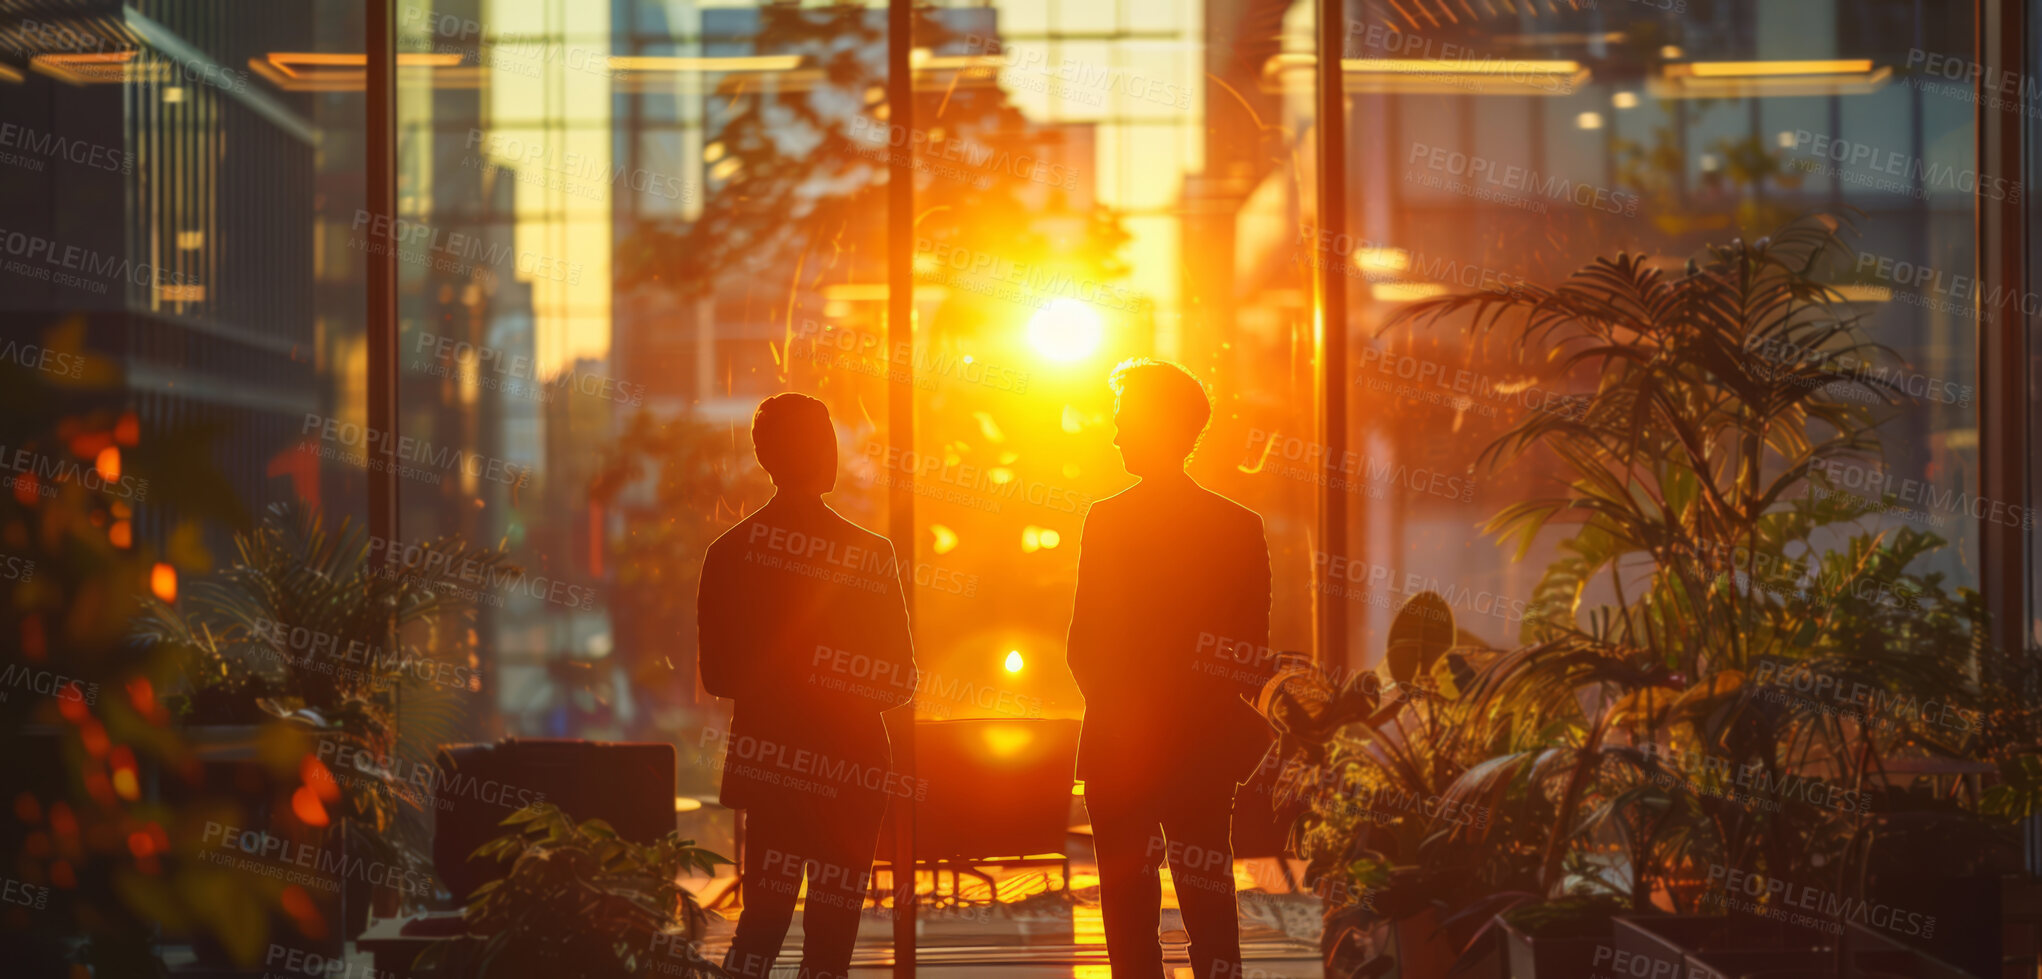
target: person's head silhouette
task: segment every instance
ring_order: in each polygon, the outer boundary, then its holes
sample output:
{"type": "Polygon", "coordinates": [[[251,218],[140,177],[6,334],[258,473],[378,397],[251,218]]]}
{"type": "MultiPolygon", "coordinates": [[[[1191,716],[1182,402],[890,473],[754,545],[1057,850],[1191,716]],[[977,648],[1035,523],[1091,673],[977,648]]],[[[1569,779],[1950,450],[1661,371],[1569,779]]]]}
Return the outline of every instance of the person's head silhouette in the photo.
{"type": "Polygon", "coordinates": [[[789,392],[766,399],[756,409],[751,428],[755,457],[780,491],[791,496],[817,497],[834,489],[837,476],[838,458],[835,432],[826,405],[813,397],[789,392]]]}
{"type": "Polygon", "coordinates": [[[1179,474],[1199,441],[1211,416],[1211,403],[1203,384],[1185,368],[1174,363],[1134,357],[1117,365],[1107,381],[1116,397],[1115,425],[1117,430],[1114,444],[1120,448],[1126,471],[1141,478],[1179,474]]]}

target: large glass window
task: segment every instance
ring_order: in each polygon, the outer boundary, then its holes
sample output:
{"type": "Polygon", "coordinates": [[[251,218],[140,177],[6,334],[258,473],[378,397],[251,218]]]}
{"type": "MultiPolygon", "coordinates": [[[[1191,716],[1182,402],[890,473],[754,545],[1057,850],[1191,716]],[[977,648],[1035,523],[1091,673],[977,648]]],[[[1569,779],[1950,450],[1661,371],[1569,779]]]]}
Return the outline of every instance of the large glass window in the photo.
{"type": "MultiPolygon", "coordinates": [[[[1482,641],[1509,644],[1545,601],[1537,587],[1572,519],[1539,538],[1523,557],[1482,532],[1486,520],[1510,504],[1552,495],[1574,472],[1537,453],[1510,468],[1490,469],[1479,452],[1513,426],[1593,390],[1594,373],[1564,372],[1557,352],[1518,328],[1472,332],[1470,315],[1398,319],[1414,302],[1451,293],[1521,294],[1526,286],[1553,288],[1595,260],[1629,253],[1668,278],[1709,247],[1764,240],[1809,213],[1834,215],[1844,246],[1817,273],[1835,288],[1840,315],[1886,351],[1800,350],[1799,341],[1772,342],[1776,357],[1820,362],[1839,381],[1870,376],[1893,384],[1900,398],[1873,409],[1884,456],[1840,465],[1832,475],[1867,515],[1860,527],[1924,529],[1946,542],[1925,565],[1960,587],[1977,587],[1978,529],[1963,501],[1978,492],[1973,201],[1979,187],[1969,90],[1923,69],[1929,58],[1962,60],[1973,31],[1967,15],[1920,17],[1920,5],[1628,3],[1431,20],[1371,7],[1345,22],[1342,75],[1348,88],[1349,241],[1337,250],[1351,276],[1353,436],[1378,491],[1365,494],[1345,547],[1351,573],[1337,576],[1356,606],[1361,663],[1378,656],[1393,609],[1417,589],[1458,586],[1457,614],[1482,641]],[[1906,497],[1888,508],[1884,491],[1906,497]]],[[[1310,83],[1306,64],[1270,64],[1268,72],[1288,86],[1310,83]]],[[[1602,588],[1581,605],[1615,598],[1602,588]]]]}
{"type": "Polygon", "coordinates": [[[285,83],[307,64],[359,62],[364,31],[357,4],[192,4],[145,2],[18,6],[0,20],[0,478],[0,560],[8,566],[0,624],[9,687],[0,704],[10,762],[0,784],[10,809],[1,832],[11,885],[42,898],[5,922],[10,970],[59,975],[85,961],[106,972],[142,969],[152,953],[173,964],[258,960],[266,942],[321,948],[342,919],[336,894],[204,865],[206,826],[266,826],[295,845],[322,839],[322,832],[288,819],[297,758],[272,766],[258,760],[256,730],[303,706],[333,714],[342,685],[298,671],[310,636],[273,628],[310,574],[351,566],[352,544],[319,555],[303,548],[309,528],[362,530],[368,506],[359,435],[366,417],[365,262],[347,244],[364,208],[364,107],[344,90],[285,83]]]}
{"type": "MultiPolygon", "coordinates": [[[[2034,453],[1992,439],[1988,397],[2042,427],[2035,250],[2025,280],[1986,269],[1980,211],[2029,193],[2041,139],[1981,110],[1981,98],[2034,99],[2026,74],[1976,64],[1980,12],[1924,0],[1357,0],[1351,3],[1016,0],[402,0],[392,3],[394,123],[372,133],[373,21],[362,4],[75,0],[0,12],[0,688],[20,771],[0,778],[8,884],[61,891],[59,929],[0,904],[0,934],[102,931],[181,965],[342,954],[367,924],[456,907],[433,836],[461,783],[448,748],[513,740],[674,744],[676,825],[711,851],[741,852],[745,823],[718,802],[732,709],[699,682],[696,597],[709,544],[774,496],[748,431],[762,399],[798,391],[828,405],[842,469],[829,506],[896,544],[922,681],[888,722],[916,758],[993,780],[1085,714],[1064,650],[1087,511],[1132,483],[1116,448],[1111,370],[1130,357],[1179,362],[1206,384],[1215,409],[1190,473],[1263,517],[1273,577],[1268,650],[1315,660],[1313,710],[1362,672],[1423,686],[1391,649],[1420,642],[1402,608],[1429,591],[1452,613],[1453,687],[1523,645],[1590,636],[1639,686],[1570,687],[1542,707],[1552,730],[1489,732],[1525,751],[1577,747],[1734,666],[1739,681],[1806,636],[1929,645],[1951,639],[1980,607],[2021,610],[2017,641],[2042,644],[2034,453]],[[428,876],[415,892],[343,873],[319,883],[211,865],[230,826],[428,876]],[[1727,312],[1725,295],[1680,290],[1759,255],[1793,294],[1727,312]],[[1986,390],[1987,336],[2026,330],[2027,389],[1986,390]],[[394,254],[394,352],[372,301],[394,254]],[[2027,171],[2006,175],[1979,148],[2016,138],[2027,171]],[[1987,475],[2024,471],[2026,500],[1996,500],[1987,475]],[[1994,577],[1993,548],[2020,541],[2020,572],[1994,577]]],[[[856,963],[986,968],[1005,944],[1089,976],[1107,975],[1083,787],[1049,773],[1062,848],[872,886],[856,963]],[[908,947],[890,886],[920,892],[925,920],[908,947]],[[995,923],[958,912],[995,898],[1017,910],[995,923]]],[[[1237,861],[1243,910],[1253,960],[1304,975],[1321,951],[1323,882],[1368,865],[1360,849],[1312,868],[1271,843],[1237,861]]],[[[2001,738],[1904,761],[1972,808],[2027,763],[2001,738]]],[[[1580,880],[1615,864],[1616,831],[1528,843],[1580,880]]],[[[1987,703],[1998,667],[1970,648],[1945,671],[1987,703]]],[[[901,802],[921,841],[950,839],[958,810],[901,802]]],[[[724,911],[745,900],[727,863],[688,887],[724,911]]],[[[1670,861],[1646,899],[1689,910],[1670,861]]],[[[720,915],[705,934],[714,957],[731,938],[720,915]]]]}

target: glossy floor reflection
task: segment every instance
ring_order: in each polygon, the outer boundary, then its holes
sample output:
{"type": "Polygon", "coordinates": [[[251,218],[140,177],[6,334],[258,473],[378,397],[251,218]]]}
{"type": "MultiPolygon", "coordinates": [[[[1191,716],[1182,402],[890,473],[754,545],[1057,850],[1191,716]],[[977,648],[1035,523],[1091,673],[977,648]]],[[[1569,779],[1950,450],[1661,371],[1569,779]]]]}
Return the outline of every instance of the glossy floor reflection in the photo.
{"type": "MultiPolygon", "coordinates": [[[[1089,860],[1073,859],[1070,891],[1064,891],[1059,871],[1026,870],[988,871],[994,886],[964,876],[959,894],[947,872],[938,880],[926,873],[918,878],[918,976],[943,977],[993,974],[1016,977],[1059,976],[1080,979],[1110,979],[1097,903],[1097,875],[1089,860]]],[[[1234,864],[1247,976],[1274,979],[1320,975],[1318,953],[1321,901],[1301,888],[1292,890],[1276,860],[1243,860],[1234,864]]],[[[854,974],[876,976],[890,973],[893,957],[891,911],[867,905],[860,931],[854,974]]],[[[1161,928],[1167,966],[1174,975],[1190,976],[1186,943],[1169,874],[1166,868],[1161,928]]],[[[731,905],[711,920],[705,951],[712,960],[720,958],[734,928],[738,908],[731,905]]],[[[798,917],[786,940],[775,975],[794,975],[802,931],[798,917]]],[[[1302,864],[1293,860],[1291,879],[1301,879],[1302,864]]]]}

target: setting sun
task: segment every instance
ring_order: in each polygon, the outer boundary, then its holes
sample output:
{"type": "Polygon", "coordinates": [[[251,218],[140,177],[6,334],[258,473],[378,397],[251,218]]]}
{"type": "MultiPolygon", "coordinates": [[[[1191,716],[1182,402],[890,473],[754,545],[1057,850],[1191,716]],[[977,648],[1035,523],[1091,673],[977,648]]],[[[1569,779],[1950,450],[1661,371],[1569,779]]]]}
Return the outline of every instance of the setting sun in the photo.
{"type": "Polygon", "coordinates": [[[1068,363],[1082,360],[1094,353],[1103,338],[1105,323],[1099,311],[1085,301],[1069,298],[1059,298],[1050,302],[1032,317],[1028,326],[1029,340],[1038,353],[1051,360],[1068,363]]]}

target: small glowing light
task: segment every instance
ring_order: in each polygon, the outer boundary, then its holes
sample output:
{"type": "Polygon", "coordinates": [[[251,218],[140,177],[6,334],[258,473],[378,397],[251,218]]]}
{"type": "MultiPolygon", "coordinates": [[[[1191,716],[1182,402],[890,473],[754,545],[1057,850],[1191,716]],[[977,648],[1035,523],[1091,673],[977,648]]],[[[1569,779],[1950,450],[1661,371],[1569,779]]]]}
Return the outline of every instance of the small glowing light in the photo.
{"type": "Polygon", "coordinates": [[[1572,75],[1581,69],[1579,62],[1571,60],[1533,60],[1397,59],[1342,59],[1342,67],[1345,72],[1433,75],[1505,75],[1520,76],[1528,74],[1559,75],[1572,75]]]}
{"type": "Polygon", "coordinates": [[[1603,128],[1604,122],[1603,117],[1599,112],[1587,111],[1578,114],[1576,124],[1579,129],[1586,130],[1599,130],[1603,128]]]}
{"type": "Polygon", "coordinates": [[[801,55],[712,56],[706,57],[650,55],[652,56],[613,56],[608,58],[608,65],[613,71],[678,72],[781,72],[792,71],[800,66],[801,55]]]}
{"type": "Polygon", "coordinates": [[[1719,158],[1713,154],[1705,153],[1698,158],[1698,166],[1701,171],[1707,173],[1713,173],[1721,166],[1719,158]]]}
{"type": "Polygon", "coordinates": [[[303,783],[312,789],[313,793],[323,802],[333,802],[341,799],[341,793],[337,783],[327,766],[314,755],[308,754],[301,759],[300,776],[303,783]]]}
{"type": "Polygon", "coordinates": [[[152,568],[150,582],[152,593],[161,600],[167,603],[174,603],[177,596],[177,575],[175,569],[169,564],[159,562],[152,568]]]}
{"type": "Polygon", "coordinates": [[[722,160],[714,165],[710,172],[710,177],[715,180],[720,181],[726,180],[735,174],[741,167],[741,161],[734,157],[730,157],[722,160]]]}
{"type": "Polygon", "coordinates": [[[1639,103],[1638,93],[1631,91],[1619,91],[1612,94],[1612,107],[1619,109],[1628,109],[1635,108],[1639,103]]]}
{"type": "Polygon", "coordinates": [[[1018,754],[1036,740],[1035,732],[1031,728],[1014,726],[1003,726],[987,728],[983,735],[987,748],[997,757],[1011,757],[1018,754]]]}
{"type": "Polygon", "coordinates": [[[1780,148],[1787,149],[1792,149],[1796,144],[1795,134],[1791,131],[1785,131],[1783,130],[1776,135],[1776,143],[1780,148]]]}
{"type": "Polygon", "coordinates": [[[989,470],[987,474],[989,481],[996,485],[1004,485],[1013,481],[1015,475],[1011,469],[1000,467],[989,470]]]}
{"type": "Polygon", "coordinates": [[[1060,543],[1060,535],[1056,530],[1045,528],[1040,532],[1039,538],[1041,546],[1046,549],[1056,548],[1060,543]]]}
{"type": "Polygon", "coordinates": [[[178,232],[177,237],[177,248],[188,251],[203,248],[206,233],[202,230],[187,230],[178,232]]]}
{"type": "Polygon", "coordinates": [[[972,364],[975,362],[973,356],[966,354],[962,359],[965,364],[972,364]]]}
{"type": "Polygon", "coordinates": [[[1004,659],[1004,668],[1011,673],[1020,673],[1024,666],[1024,659],[1018,650],[1010,650],[1004,659]]]}
{"type": "Polygon", "coordinates": [[[153,691],[153,685],[147,677],[136,677],[125,684],[131,703],[137,712],[146,718],[152,716],[158,711],[153,691]]]}
{"type": "Polygon", "coordinates": [[[185,98],[185,92],[183,88],[178,86],[167,86],[162,91],[163,101],[167,104],[173,104],[182,103],[185,98]]]}
{"type": "Polygon", "coordinates": [[[676,814],[698,811],[704,806],[701,800],[692,797],[678,796],[675,799],[675,810],[676,814]]]}
{"type": "Polygon", "coordinates": [[[117,520],[109,530],[109,541],[115,548],[124,550],[130,548],[133,542],[132,523],[127,520],[117,520]]]}
{"type": "Polygon", "coordinates": [[[300,821],[309,826],[320,827],[328,825],[330,820],[324,805],[310,786],[300,786],[293,794],[291,804],[293,813],[300,821]]]}
{"type": "Polygon", "coordinates": [[[705,163],[713,164],[721,160],[726,155],[726,146],[720,141],[714,141],[703,148],[703,159],[705,163]]]}
{"type": "Polygon", "coordinates": [[[1681,47],[1674,45],[1666,45],[1661,48],[1659,53],[1662,58],[1668,60],[1676,60],[1684,57],[1684,51],[1681,47]]]}
{"type": "Polygon", "coordinates": [[[136,801],[139,797],[139,784],[135,758],[131,749],[124,745],[116,745],[111,752],[110,763],[113,770],[112,786],[119,797],[128,801],[136,801]]]}
{"type": "Polygon", "coordinates": [[[1858,303],[1883,303],[1890,302],[1892,298],[1892,291],[1889,287],[1874,285],[1846,284],[1831,287],[1833,291],[1844,301],[1858,303]]]}
{"type": "Polygon", "coordinates": [[[1105,326],[1103,317],[1093,306],[1080,300],[1066,297],[1056,299],[1037,312],[1030,320],[1027,329],[1030,341],[1039,353],[1051,360],[1068,363],[1085,359],[1097,349],[1103,337],[1105,326]]]}
{"type": "Polygon", "coordinates": [[[1437,283],[1379,283],[1371,286],[1372,297],[1377,300],[1387,302],[1408,302],[1443,295],[1447,292],[1447,286],[1437,283]]]}
{"type": "Polygon", "coordinates": [[[989,441],[995,443],[1004,441],[1004,432],[990,413],[982,411],[974,411],[973,415],[979,426],[981,434],[989,441]]]}
{"type": "Polygon", "coordinates": [[[1024,528],[1022,532],[1022,550],[1026,553],[1033,553],[1041,548],[1040,536],[1041,528],[1031,525],[1024,528]]]}
{"type": "Polygon", "coordinates": [[[1747,77],[1791,75],[1853,74],[1872,71],[1873,64],[1869,59],[1849,59],[1843,60],[1769,61],[1719,62],[1698,62],[1686,67],[1697,77],[1747,77]]]}
{"type": "Polygon", "coordinates": [[[1357,250],[1353,258],[1357,268],[1368,271],[1403,272],[1409,268],[1410,258],[1408,251],[1398,248],[1367,247],[1357,250]]]}
{"type": "Polygon", "coordinates": [[[96,456],[95,466],[100,477],[105,483],[118,483],[121,476],[121,457],[118,447],[108,446],[100,451],[96,456]]]}
{"type": "Polygon", "coordinates": [[[935,554],[940,555],[946,554],[955,549],[959,543],[959,538],[955,531],[945,525],[939,524],[932,524],[930,530],[933,538],[932,549],[935,554]]]}

